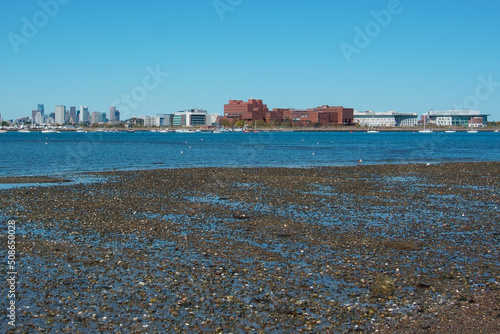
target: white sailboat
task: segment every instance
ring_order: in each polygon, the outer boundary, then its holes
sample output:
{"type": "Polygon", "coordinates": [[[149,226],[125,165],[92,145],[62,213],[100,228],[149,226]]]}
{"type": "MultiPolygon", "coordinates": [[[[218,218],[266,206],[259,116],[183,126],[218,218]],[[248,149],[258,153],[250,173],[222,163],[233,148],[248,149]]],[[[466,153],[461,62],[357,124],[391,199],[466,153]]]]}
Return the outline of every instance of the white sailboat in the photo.
{"type": "Polygon", "coordinates": [[[424,120],[424,128],[423,130],[419,130],[419,133],[432,133],[433,131],[429,129],[426,129],[426,123],[427,117],[425,117],[424,120]]]}
{"type": "Polygon", "coordinates": [[[471,127],[471,123],[469,121],[469,126],[467,132],[468,133],[475,134],[473,133],[478,133],[478,130],[474,129],[471,127]]]}

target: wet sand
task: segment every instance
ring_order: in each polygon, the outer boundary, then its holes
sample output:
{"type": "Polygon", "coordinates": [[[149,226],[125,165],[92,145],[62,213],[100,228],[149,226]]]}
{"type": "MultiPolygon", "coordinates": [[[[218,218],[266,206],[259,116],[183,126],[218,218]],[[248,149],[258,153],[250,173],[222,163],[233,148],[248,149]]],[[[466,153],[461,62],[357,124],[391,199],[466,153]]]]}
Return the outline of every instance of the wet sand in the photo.
{"type": "MultiPolygon", "coordinates": [[[[19,284],[17,297],[18,313],[16,332],[58,331],[64,333],[110,332],[297,333],[302,332],[325,333],[367,332],[394,333],[500,333],[500,163],[451,163],[434,165],[387,165],[298,169],[280,168],[205,168],[99,173],[108,179],[98,183],[0,190],[2,220],[15,219],[17,226],[19,284]]],[[[0,244],[8,242],[3,234],[0,244]]],[[[1,329],[9,329],[3,320],[1,329]]]]}

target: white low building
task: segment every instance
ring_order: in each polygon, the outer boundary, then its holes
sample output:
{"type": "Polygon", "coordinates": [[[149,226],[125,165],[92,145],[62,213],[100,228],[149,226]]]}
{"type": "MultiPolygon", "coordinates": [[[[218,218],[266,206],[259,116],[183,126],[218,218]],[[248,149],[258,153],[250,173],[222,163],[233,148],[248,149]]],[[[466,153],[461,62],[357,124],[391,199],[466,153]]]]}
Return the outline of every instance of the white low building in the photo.
{"type": "Polygon", "coordinates": [[[159,116],[144,116],[144,127],[158,127],[161,125],[159,116]]]}
{"type": "Polygon", "coordinates": [[[188,109],[190,110],[181,111],[174,114],[173,119],[173,125],[176,126],[188,126],[186,127],[207,125],[207,119],[209,122],[209,118],[206,110],[200,109],[188,109]]]}
{"type": "Polygon", "coordinates": [[[418,125],[418,113],[401,113],[393,111],[384,112],[380,112],[366,111],[367,112],[354,111],[354,122],[362,126],[387,127],[401,126],[402,127],[409,127],[418,125]]]}
{"type": "Polygon", "coordinates": [[[477,110],[457,110],[453,109],[451,110],[439,111],[435,111],[431,110],[423,114],[423,118],[427,120],[427,124],[434,124],[434,125],[447,127],[452,126],[457,126],[466,127],[470,126],[475,127],[480,127],[487,126],[488,118],[489,114],[482,114],[477,110]]]}

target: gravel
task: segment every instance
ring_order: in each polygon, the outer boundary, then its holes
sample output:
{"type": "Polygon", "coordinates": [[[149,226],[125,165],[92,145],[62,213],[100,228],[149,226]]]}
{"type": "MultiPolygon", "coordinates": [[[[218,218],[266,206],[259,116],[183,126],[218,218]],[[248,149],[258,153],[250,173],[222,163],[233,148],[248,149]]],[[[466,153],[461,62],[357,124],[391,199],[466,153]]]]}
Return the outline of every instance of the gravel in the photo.
{"type": "MultiPolygon", "coordinates": [[[[138,333],[174,332],[233,333],[345,333],[353,332],[408,333],[500,333],[500,248],[500,163],[465,163],[389,165],[361,165],[353,167],[285,168],[199,168],[95,173],[101,181],[92,183],[0,190],[2,222],[15,219],[18,258],[17,325],[11,332],[34,332],[87,333],[91,332],[138,333]]],[[[6,259],[7,239],[4,234],[0,239],[2,254],[6,259]]],[[[3,333],[11,328],[2,320],[0,327],[3,333]]],[[[6,318],[6,307],[1,307],[2,318],[6,318]]]]}

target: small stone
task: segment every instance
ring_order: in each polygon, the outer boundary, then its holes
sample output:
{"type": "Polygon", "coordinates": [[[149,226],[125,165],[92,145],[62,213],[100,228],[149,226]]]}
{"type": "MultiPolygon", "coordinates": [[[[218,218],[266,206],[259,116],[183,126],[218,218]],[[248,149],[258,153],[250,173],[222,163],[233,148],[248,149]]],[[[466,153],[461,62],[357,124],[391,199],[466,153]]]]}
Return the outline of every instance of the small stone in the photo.
{"type": "Polygon", "coordinates": [[[396,287],[394,281],[391,277],[387,275],[382,274],[378,276],[376,280],[373,284],[371,288],[371,294],[374,296],[389,296],[394,294],[396,290],[396,287]]]}

